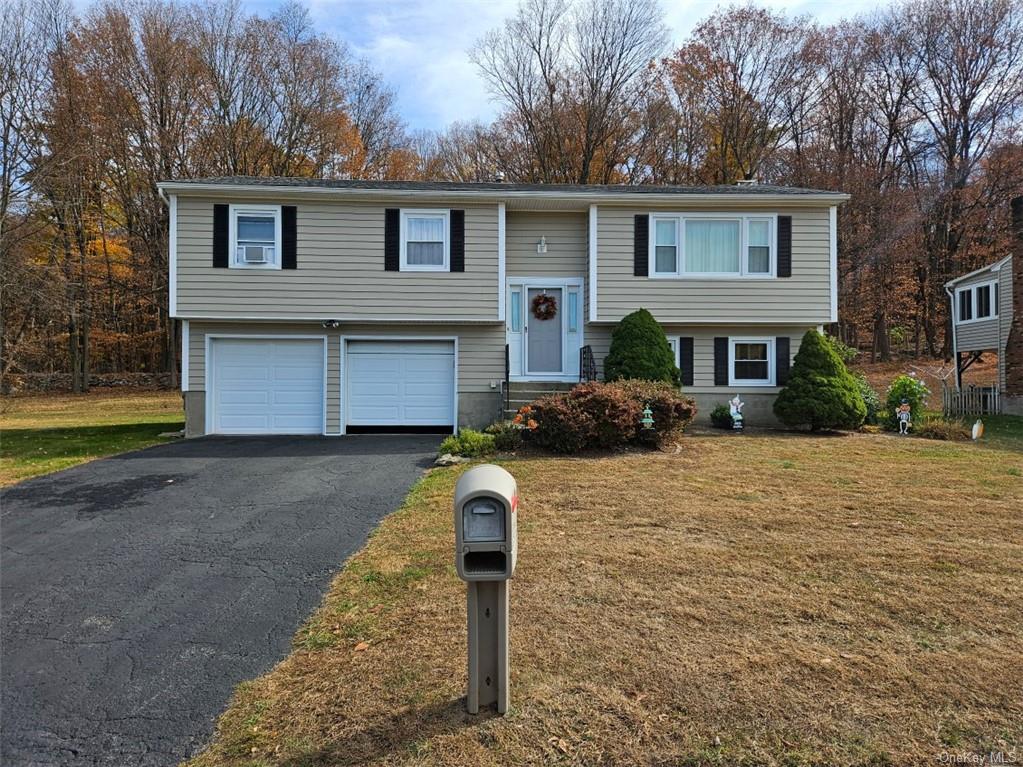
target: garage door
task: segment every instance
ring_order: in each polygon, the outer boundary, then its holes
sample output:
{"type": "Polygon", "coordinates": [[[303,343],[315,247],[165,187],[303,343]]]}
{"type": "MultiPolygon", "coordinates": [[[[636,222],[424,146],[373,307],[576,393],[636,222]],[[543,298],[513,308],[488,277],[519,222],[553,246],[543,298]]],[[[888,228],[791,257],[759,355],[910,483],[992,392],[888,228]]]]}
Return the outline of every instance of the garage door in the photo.
{"type": "Polygon", "coordinates": [[[321,339],[222,339],[211,339],[212,397],[211,432],[223,434],[321,434],[324,428],[324,345],[321,339]]]}
{"type": "Polygon", "coordinates": [[[357,432],[362,427],[435,427],[439,430],[450,430],[454,422],[454,371],[455,359],[453,343],[440,341],[348,341],[345,377],[347,425],[357,432]]]}

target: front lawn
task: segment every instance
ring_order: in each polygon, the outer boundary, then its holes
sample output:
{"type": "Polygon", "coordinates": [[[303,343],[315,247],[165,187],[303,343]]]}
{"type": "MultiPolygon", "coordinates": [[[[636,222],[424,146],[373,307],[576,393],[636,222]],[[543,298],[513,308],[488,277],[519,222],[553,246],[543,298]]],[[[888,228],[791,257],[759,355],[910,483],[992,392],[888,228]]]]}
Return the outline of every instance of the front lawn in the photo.
{"type": "Polygon", "coordinates": [[[58,394],[5,398],[0,413],[0,486],[6,486],[27,478],[67,468],[96,458],[145,447],[164,441],[158,434],[182,429],[184,419],[180,391],[112,391],[106,390],[80,395],[58,394]]]}
{"type": "Polygon", "coordinates": [[[296,637],[293,653],[267,675],[239,686],[209,749],[192,761],[193,767],[229,765],[785,764],[894,765],[940,763],[941,755],[1023,749],[1023,538],[1023,462],[1018,452],[879,435],[831,437],[725,435],[686,438],[680,454],[634,453],[609,458],[508,460],[505,465],[520,480],[520,561],[511,589],[512,709],[506,717],[465,715],[462,706],[466,676],[464,586],[454,575],[450,504],[457,468],[430,473],[337,577],[321,607],[296,637]]]}

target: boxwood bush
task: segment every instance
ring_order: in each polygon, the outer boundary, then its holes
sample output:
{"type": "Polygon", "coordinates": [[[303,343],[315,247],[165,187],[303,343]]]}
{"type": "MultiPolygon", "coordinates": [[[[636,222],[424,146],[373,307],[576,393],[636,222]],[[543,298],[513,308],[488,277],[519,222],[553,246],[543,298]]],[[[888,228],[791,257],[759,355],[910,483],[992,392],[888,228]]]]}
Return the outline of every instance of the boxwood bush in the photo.
{"type": "Polygon", "coordinates": [[[543,397],[530,405],[530,418],[535,426],[524,432],[531,442],[554,452],[572,453],[588,449],[608,449],[633,444],[662,446],[680,435],[692,420],[696,411],[694,403],[671,384],[646,381],[627,380],[607,383],[591,382],[578,385],[568,392],[543,397]],[[643,411],[648,405],[651,410],[655,428],[645,430],[640,423],[643,411]]]}

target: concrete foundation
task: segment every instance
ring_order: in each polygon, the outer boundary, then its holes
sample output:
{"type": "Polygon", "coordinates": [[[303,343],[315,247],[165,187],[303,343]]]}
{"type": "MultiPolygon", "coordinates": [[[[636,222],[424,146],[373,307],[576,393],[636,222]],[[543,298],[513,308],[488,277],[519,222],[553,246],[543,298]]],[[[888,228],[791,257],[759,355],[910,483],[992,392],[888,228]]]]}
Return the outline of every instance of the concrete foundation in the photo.
{"type": "Polygon", "coordinates": [[[183,393],[185,416],[185,434],[187,438],[205,435],[205,391],[188,391],[183,393]]]}
{"type": "MultiPolygon", "coordinates": [[[[774,414],[772,409],[777,393],[743,393],[739,392],[740,399],[745,403],[743,410],[744,422],[746,426],[775,428],[783,426],[774,414]]],[[[711,424],[710,413],[717,405],[725,405],[734,397],[736,392],[722,388],[721,393],[695,393],[683,391],[687,396],[692,397],[696,401],[697,413],[695,423],[706,426],[711,424]]]]}

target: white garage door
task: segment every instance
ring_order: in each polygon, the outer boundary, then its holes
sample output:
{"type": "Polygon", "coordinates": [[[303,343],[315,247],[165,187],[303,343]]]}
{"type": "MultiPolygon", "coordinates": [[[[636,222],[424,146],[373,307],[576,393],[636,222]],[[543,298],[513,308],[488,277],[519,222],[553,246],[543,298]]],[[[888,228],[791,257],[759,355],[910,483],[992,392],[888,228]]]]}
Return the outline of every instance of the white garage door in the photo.
{"type": "Polygon", "coordinates": [[[454,347],[452,342],[436,341],[348,341],[345,377],[347,425],[355,427],[451,427],[454,422],[454,347]]]}
{"type": "Polygon", "coordinates": [[[254,339],[222,338],[211,340],[212,393],[211,432],[223,434],[322,434],[324,427],[324,345],[321,339],[254,339]]]}

